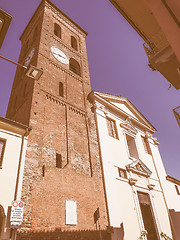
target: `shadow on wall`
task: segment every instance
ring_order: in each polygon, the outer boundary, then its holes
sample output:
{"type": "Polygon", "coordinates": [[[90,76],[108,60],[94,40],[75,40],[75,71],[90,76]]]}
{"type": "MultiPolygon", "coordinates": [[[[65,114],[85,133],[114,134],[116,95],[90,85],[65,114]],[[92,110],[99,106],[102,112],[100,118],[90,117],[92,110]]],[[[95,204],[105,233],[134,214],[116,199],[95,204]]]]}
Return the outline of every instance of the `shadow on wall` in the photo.
{"type": "Polygon", "coordinates": [[[113,228],[113,231],[111,240],[124,240],[124,227],[122,222],[120,225],[120,228],[113,228]]]}
{"type": "MultiPolygon", "coordinates": [[[[3,209],[2,205],[0,205],[0,235],[1,235],[3,228],[4,228],[5,218],[4,207],[3,209]]],[[[2,236],[0,236],[0,237],[1,237],[2,236]]]]}
{"type": "Polygon", "coordinates": [[[180,212],[177,212],[173,209],[171,209],[169,210],[173,224],[174,232],[175,232],[175,236],[174,240],[179,240],[180,238],[180,212]]]}
{"type": "MultiPolygon", "coordinates": [[[[17,240],[59,240],[57,239],[64,240],[100,240],[100,236],[99,231],[95,230],[94,231],[90,230],[76,231],[61,231],[61,229],[57,229],[53,231],[37,231],[19,232],[17,235],[17,240]]],[[[111,235],[105,230],[102,230],[101,232],[103,240],[109,240],[111,239],[111,235]]]]}

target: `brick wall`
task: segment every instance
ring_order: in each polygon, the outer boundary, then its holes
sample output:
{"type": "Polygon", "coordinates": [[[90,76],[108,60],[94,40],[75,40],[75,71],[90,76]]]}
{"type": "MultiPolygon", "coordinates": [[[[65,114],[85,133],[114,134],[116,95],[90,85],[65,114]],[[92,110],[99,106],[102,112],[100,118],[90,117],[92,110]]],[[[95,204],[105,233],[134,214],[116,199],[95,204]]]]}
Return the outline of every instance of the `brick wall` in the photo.
{"type": "MultiPolygon", "coordinates": [[[[100,240],[100,232],[96,230],[92,231],[91,230],[77,231],[61,231],[61,229],[57,229],[54,231],[44,231],[28,232],[18,233],[17,238],[20,240],[54,240],[58,239],[65,240],[100,240]]],[[[110,240],[111,238],[110,234],[106,231],[104,230],[101,231],[102,240],[110,240]]]]}
{"type": "Polygon", "coordinates": [[[22,49],[20,55],[21,64],[27,57],[32,48],[36,50],[30,62],[39,68],[43,68],[44,73],[40,79],[34,82],[28,78],[27,94],[19,100],[15,112],[13,105],[13,96],[17,96],[20,99],[21,89],[24,89],[27,81],[19,81],[19,77],[24,73],[16,73],[7,115],[11,118],[26,124],[32,125],[32,130],[28,140],[23,182],[22,199],[25,203],[24,218],[21,231],[29,230],[53,230],[60,226],[62,230],[73,231],[89,229],[93,232],[95,228],[93,217],[94,212],[98,207],[100,208],[101,224],[104,229],[108,225],[99,153],[94,115],[91,111],[91,105],[87,100],[87,96],[91,90],[87,56],[85,38],[86,34],[53,5],[47,1],[43,1],[25,30],[21,38],[22,44],[22,49]],[[69,70],[69,65],[57,61],[51,53],[51,46],[59,47],[69,58],[73,57],[81,65],[81,77],[69,70]],[[71,226],[65,224],[65,200],[72,200],[77,202],[77,225],[71,226]],[[54,35],[54,23],[58,23],[61,27],[62,33],[61,39],[54,35]],[[56,153],[62,154],[62,169],[56,168],[56,153]],[[76,37],[78,44],[78,52],[71,47],[71,36],[76,37]],[[58,89],[60,80],[63,84],[64,90],[64,97],[58,95],[58,89]],[[42,175],[42,167],[45,166],[45,176],[42,175]],[[38,30],[37,38],[33,35],[37,28],[38,30]],[[29,47],[25,48],[28,40],[29,47]]]}

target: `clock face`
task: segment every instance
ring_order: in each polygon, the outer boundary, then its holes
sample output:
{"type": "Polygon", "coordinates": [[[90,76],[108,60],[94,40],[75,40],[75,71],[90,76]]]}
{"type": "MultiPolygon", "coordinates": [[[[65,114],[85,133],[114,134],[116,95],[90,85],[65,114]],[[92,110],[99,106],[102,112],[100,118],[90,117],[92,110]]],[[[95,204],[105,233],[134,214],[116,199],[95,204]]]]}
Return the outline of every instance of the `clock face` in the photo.
{"type": "Polygon", "coordinates": [[[52,46],[51,49],[51,51],[53,55],[56,59],[62,63],[67,64],[69,64],[69,60],[67,56],[66,57],[65,53],[62,52],[59,48],[52,46]]]}
{"type": "Polygon", "coordinates": [[[30,52],[28,56],[25,61],[24,65],[27,67],[29,64],[34,54],[35,50],[34,47],[30,52]]]}

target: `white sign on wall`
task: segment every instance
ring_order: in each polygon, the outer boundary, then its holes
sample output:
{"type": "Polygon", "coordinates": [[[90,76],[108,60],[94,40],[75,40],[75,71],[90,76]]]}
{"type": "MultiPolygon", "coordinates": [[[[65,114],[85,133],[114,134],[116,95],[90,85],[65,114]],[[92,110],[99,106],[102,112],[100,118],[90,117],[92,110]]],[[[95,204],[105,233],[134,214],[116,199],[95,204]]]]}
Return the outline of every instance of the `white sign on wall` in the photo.
{"type": "Polygon", "coordinates": [[[11,228],[19,228],[21,226],[23,219],[23,215],[24,203],[21,201],[13,201],[12,204],[10,219],[11,224],[11,228]]]}
{"type": "Polygon", "coordinates": [[[76,201],[74,201],[66,200],[66,224],[71,225],[77,225],[77,208],[76,201]]]}

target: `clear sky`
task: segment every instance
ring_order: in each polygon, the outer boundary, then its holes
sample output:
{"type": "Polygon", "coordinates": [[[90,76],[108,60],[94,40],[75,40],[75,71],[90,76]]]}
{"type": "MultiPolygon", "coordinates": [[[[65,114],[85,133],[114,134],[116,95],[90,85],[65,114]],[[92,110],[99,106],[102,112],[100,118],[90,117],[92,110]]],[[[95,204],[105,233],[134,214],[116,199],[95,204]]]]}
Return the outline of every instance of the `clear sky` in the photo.
{"type": "MultiPolygon", "coordinates": [[[[172,109],[180,105],[180,92],[172,87],[168,91],[169,83],[159,72],[153,71],[148,67],[148,61],[142,45],[143,41],[140,37],[113,6],[108,0],[52,0],[52,2],[73,20],[89,33],[86,39],[92,89],[94,90],[117,95],[121,95],[128,98],[136,107],[151,123],[157,130],[155,135],[160,143],[159,147],[164,164],[168,175],[180,179],[180,130],[173,114],[172,109]]],[[[19,38],[40,2],[40,0],[0,0],[0,8],[7,12],[13,16],[9,29],[2,47],[0,50],[0,54],[13,60],[18,61],[21,45],[19,38]]],[[[6,110],[15,73],[16,66],[4,60],[0,59],[0,116],[5,117],[6,110]]]]}

